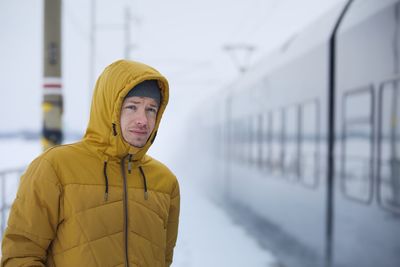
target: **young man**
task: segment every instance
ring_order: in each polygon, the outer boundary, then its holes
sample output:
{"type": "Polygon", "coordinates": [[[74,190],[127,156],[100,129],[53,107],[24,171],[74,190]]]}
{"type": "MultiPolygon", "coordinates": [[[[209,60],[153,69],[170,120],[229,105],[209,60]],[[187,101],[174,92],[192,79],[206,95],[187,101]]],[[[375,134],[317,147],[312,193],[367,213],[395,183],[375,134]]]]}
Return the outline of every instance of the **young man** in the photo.
{"type": "Polygon", "coordinates": [[[146,154],[154,139],[163,113],[168,101],[168,82],[160,73],[148,66],[133,61],[120,60],[107,67],[98,79],[93,98],[89,124],[82,142],[55,147],[48,150],[32,162],[22,177],[16,199],[11,210],[7,228],[3,238],[1,266],[135,266],[168,266],[172,263],[173,250],[177,236],[180,198],[178,181],[168,168],[146,154]]]}

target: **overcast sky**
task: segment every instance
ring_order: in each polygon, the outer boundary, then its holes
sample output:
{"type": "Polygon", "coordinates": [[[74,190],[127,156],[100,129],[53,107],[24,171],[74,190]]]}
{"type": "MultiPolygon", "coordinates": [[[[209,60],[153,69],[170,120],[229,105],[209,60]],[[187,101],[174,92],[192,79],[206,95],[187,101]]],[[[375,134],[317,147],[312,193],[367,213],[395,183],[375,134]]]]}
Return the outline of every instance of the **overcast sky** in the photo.
{"type": "MultiPolygon", "coordinates": [[[[341,0],[201,0],[175,0],[117,1],[96,0],[96,16],[95,77],[99,75],[103,68],[115,60],[124,57],[124,22],[125,12],[128,7],[132,15],[130,34],[133,46],[130,52],[130,58],[152,65],[168,77],[171,85],[171,101],[166,113],[170,132],[182,126],[183,117],[190,113],[190,109],[208,97],[212,97],[212,92],[227,84],[238,75],[238,71],[229,54],[223,50],[224,46],[244,43],[257,47],[250,59],[250,63],[257,61],[281,44],[293,34],[303,28],[341,0]]],[[[42,73],[43,1],[35,0],[0,0],[0,115],[1,121],[0,132],[24,129],[39,130],[41,126],[42,73]]],[[[84,133],[87,124],[91,91],[94,77],[89,77],[90,0],[71,0],[63,2],[63,51],[63,84],[65,107],[63,123],[66,130],[84,133]]],[[[237,57],[245,55],[238,52],[237,57]]]]}

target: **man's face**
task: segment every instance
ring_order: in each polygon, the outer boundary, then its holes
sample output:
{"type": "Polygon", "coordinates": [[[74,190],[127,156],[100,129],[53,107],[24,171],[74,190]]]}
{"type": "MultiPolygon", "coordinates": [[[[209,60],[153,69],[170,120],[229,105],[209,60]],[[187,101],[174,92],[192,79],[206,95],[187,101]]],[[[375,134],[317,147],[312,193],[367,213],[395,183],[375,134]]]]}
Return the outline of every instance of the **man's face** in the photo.
{"type": "Polygon", "coordinates": [[[153,98],[132,96],[125,99],[122,105],[120,122],[121,124],[122,135],[125,141],[129,143],[130,145],[138,148],[143,147],[146,143],[155,126],[156,118],[158,110],[158,104],[153,98]]]}

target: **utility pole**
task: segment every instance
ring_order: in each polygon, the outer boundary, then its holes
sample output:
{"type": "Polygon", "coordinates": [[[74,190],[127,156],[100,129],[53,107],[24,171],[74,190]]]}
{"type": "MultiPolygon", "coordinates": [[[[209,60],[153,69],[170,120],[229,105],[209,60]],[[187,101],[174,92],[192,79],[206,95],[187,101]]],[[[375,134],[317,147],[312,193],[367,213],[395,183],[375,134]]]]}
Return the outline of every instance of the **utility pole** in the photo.
{"type": "Polygon", "coordinates": [[[89,101],[89,105],[90,107],[90,102],[92,98],[93,89],[94,85],[93,80],[94,82],[94,75],[95,69],[94,71],[95,65],[95,49],[96,51],[95,45],[95,41],[96,21],[96,0],[91,0],[90,24],[90,36],[89,67],[89,85],[88,87],[89,91],[89,95],[88,97],[89,101]]]}
{"type": "Polygon", "coordinates": [[[132,16],[131,14],[130,7],[126,7],[125,10],[125,20],[124,24],[125,38],[125,42],[124,57],[125,59],[129,59],[131,50],[135,48],[137,46],[133,44],[132,45],[131,36],[131,22],[133,22],[137,25],[140,25],[141,21],[141,20],[138,16],[134,15],[132,16]]]}
{"type": "Polygon", "coordinates": [[[43,98],[42,107],[43,111],[42,144],[44,150],[55,145],[61,144],[63,138],[62,127],[63,99],[62,93],[61,70],[61,0],[44,0],[44,51],[43,94],[43,98]]]}
{"type": "Polygon", "coordinates": [[[90,28],[90,44],[89,67],[89,83],[90,93],[89,100],[92,96],[92,91],[94,86],[93,82],[95,78],[94,76],[95,70],[95,53],[96,49],[95,45],[96,33],[99,30],[123,30],[124,32],[125,45],[124,48],[124,58],[129,59],[130,57],[130,52],[135,46],[131,44],[131,21],[135,22],[136,24],[140,24],[140,19],[136,16],[132,16],[130,11],[130,7],[127,6],[125,9],[125,13],[124,24],[97,24],[96,19],[96,0],[91,0],[91,11],[90,15],[91,19],[90,28]]]}
{"type": "Polygon", "coordinates": [[[130,42],[131,44],[130,35],[130,30],[131,32],[130,24],[131,16],[129,7],[126,7],[125,12],[125,46],[124,57],[125,59],[129,59],[130,49],[130,42]]]}

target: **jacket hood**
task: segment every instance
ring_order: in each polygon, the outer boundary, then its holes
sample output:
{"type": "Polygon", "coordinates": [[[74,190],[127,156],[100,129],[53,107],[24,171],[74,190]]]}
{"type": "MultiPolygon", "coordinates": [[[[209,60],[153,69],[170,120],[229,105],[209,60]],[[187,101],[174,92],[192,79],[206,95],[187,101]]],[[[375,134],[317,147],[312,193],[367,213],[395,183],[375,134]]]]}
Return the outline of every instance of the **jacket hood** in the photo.
{"type": "Polygon", "coordinates": [[[92,100],[89,123],[83,140],[88,143],[91,148],[105,160],[113,158],[122,158],[128,154],[131,154],[133,160],[140,160],[146,153],[155,139],[161,118],[168,102],[169,94],[169,88],[168,81],[158,71],[151,67],[141,63],[127,60],[119,60],[108,66],[99,77],[96,83],[92,100]],[[123,139],[121,131],[120,120],[121,108],[124,98],[133,87],[145,80],[157,80],[160,88],[162,98],[158,112],[154,129],[146,143],[141,149],[130,145],[123,139]]]}

